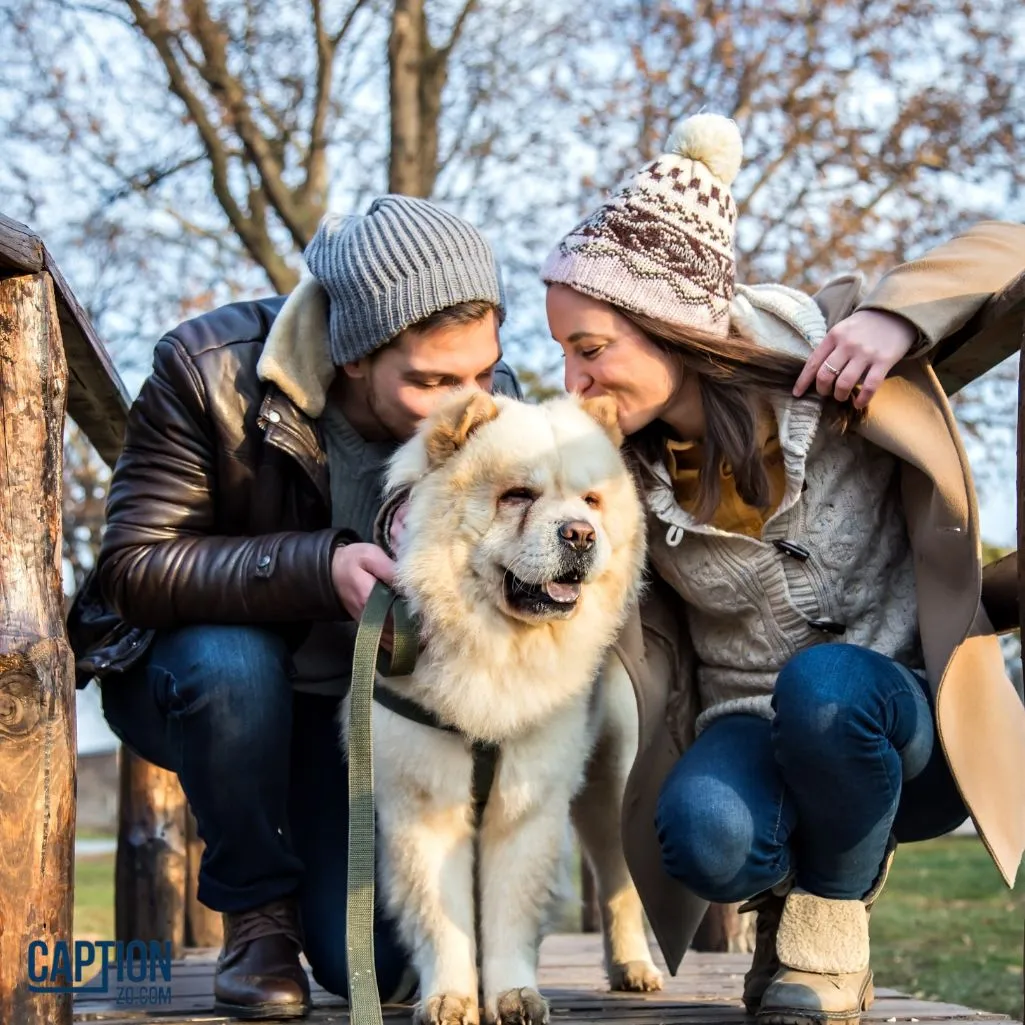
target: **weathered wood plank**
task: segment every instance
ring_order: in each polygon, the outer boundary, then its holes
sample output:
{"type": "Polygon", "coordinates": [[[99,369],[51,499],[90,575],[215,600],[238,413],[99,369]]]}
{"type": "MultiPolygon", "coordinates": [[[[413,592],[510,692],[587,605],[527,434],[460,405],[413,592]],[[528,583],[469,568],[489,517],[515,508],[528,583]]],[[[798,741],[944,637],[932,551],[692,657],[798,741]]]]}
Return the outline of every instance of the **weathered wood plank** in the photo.
{"type": "MultiPolygon", "coordinates": [[[[72,929],[75,765],[74,670],[65,630],[61,568],[62,508],[62,446],[67,375],[52,283],[46,273],[0,279],[0,810],[0,1021],[26,1025],[61,1025],[72,1020],[69,994],[30,992],[27,958],[30,941],[46,943],[45,964],[57,941],[70,942],[72,929]]],[[[68,986],[71,980],[51,980],[68,986]]]]}
{"type": "Polygon", "coordinates": [[[1025,321],[1025,273],[1022,273],[980,311],[964,328],[945,340],[934,353],[933,364],[941,383],[949,395],[955,392],[1019,351],[1022,341],[1022,325],[1025,321]]]}
{"type": "Polygon", "coordinates": [[[1019,367],[1019,377],[1017,437],[1017,542],[1018,609],[1022,640],[1025,644],[1025,325],[1022,327],[1022,345],[1023,355],[1019,367]]]}
{"type": "Polygon", "coordinates": [[[45,267],[53,277],[59,298],[58,309],[66,358],[72,372],[68,396],[68,413],[86,435],[106,464],[112,469],[122,447],[130,400],[124,385],[105,347],[96,334],[89,318],[77,300],[50,254],[44,249],[45,267]]]}
{"type": "MultiPolygon", "coordinates": [[[[551,1002],[552,1022],[560,1020],[570,1025],[707,1025],[745,1020],[740,995],[750,955],[688,952],[676,977],[667,976],[664,992],[645,994],[616,994],[608,992],[601,966],[601,937],[594,934],[549,935],[541,947],[540,987],[551,1002]]],[[[200,1021],[218,1022],[229,1020],[212,1014],[213,962],[217,951],[211,949],[188,952],[184,960],[175,963],[172,979],[175,999],[170,1020],[165,1006],[162,1017],[133,1015],[96,999],[76,1001],[76,1021],[101,1020],[99,1014],[108,1014],[107,1025],[121,1025],[156,1019],[167,1025],[200,1021]]],[[[875,1005],[863,1019],[869,1022],[918,1022],[922,1025],[948,1025],[963,1021],[1007,1021],[1003,1016],[978,1012],[960,1005],[917,1000],[891,990],[879,988],[875,1005]]],[[[322,1025],[345,1025],[349,1019],[343,1002],[310,980],[315,1009],[307,1021],[322,1025]]],[[[409,1007],[385,1007],[385,1019],[395,1023],[409,1021],[409,1007]]]]}
{"type": "Polygon", "coordinates": [[[982,591],[982,603],[996,631],[1003,632],[1019,628],[1018,567],[1018,553],[1014,552],[985,566],[983,570],[982,591]]]}
{"type": "Polygon", "coordinates": [[[44,247],[41,240],[27,226],[0,214],[0,276],[35,274],[44,268],[44,247]]]}
{"type": "Polygon", "coordinates": [[[96,334],[90,321],[43,242],[29,227],[0,214],[0,275],[34,273],[45,269],[53,278],[58,316],[67,366],[67,412],[83,431],[107,465],[113,467],[121,448],[130,400],[126,390],[106,349],[96,334]]]}

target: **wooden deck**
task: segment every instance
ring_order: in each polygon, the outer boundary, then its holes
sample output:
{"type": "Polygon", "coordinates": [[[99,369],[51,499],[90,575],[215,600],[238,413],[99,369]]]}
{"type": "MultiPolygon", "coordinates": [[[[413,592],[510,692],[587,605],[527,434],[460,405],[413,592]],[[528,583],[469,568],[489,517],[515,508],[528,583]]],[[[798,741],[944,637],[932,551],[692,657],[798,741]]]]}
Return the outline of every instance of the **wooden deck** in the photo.
{"type": "MultiPolygon", "coordinates": [[[[747,1020],[740,999],[743,975],[751,958],[747,955],[689,953],[675,978],[668,978],[665,990],[655,994],[612,994],[605,991],[599,936],[578,934],[548,936],[542,947],[541,988],[552,1002],[552,1021],[642,1025],[719,1025],[747,1020]]],[[[75,1002],[75,1023],[102,1022],[106,1025],[134,1025],[146,1021],[158,1021],[163,1025],[179,1025],[186,1022],[222,1022],[231,1020],[212,1013],[213,950],[195,950],[175,964],[170,985],[172,1001],[148,1012],[117,1005],[113,996],[81,995],[75,1002]]],[[[873,1022],[905,1022],[932,1025],[971,1021],[1010,1021],[1005,1016],[978,1011],[958,1005],[917,1000],[892,990],[878,989],[876,1003],[863,1020],[873,1022]]],[[[348,1019],[344,1002],[314,985],[315,1010],[305,1021],[319,1025],[343,1025],[348,1019]]],[[[386,1020],[396,1025],[409,1019],[408,1007],[385,1008],[386,1020]]]]}

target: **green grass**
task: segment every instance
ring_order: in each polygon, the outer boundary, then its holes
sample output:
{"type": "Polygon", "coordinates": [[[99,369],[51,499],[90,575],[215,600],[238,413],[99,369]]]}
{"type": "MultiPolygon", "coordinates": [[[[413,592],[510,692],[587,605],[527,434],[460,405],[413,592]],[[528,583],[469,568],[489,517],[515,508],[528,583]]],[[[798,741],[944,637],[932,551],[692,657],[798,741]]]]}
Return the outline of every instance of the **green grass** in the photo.
{"type": "Polygon", "coordinates": [[[117,838],[107,830],[84,827],[76,827],[76,839],[94,839],[113,840],[117,838]]]}
{"type": "Polygon", "coordinates": [[[1025,917],[1025,885],[1020,878],[1013,892],[1007,889],[980,841],[974,837],[949,837],[899,848],[887,885],[871,914],[872,959],[877,982],[926,999],[938,999],[1022,1019],[1022,991],[1023,921],[1025,917]]]}
{"type": "MultiPolygon", "coordinates": [[[[956,1003],[1022,1020],[1022,965],[1025,881],[1009,892],[979,840],[973,837],[950,837],[899,848],[887,885],[872,913],[871,926],[874,968],[878,985],[896,988],[921,998],[956,1003]]],[[[76,867],[75,931],[78,938],[108,939],[114,936],[113,895],[113,855],[79,858],[76,867]]],[[[566,929],[579,920],[575,908],[567,908],[557,924],[566,929]]]]}
{"type": "Polygon", "coordinates": [[[108,854],[95,856],[83,856],[76,859],[75,878],[74,934],[76,939],[110,940],[115,938],[114,914],[114,855],[108,854]]]}

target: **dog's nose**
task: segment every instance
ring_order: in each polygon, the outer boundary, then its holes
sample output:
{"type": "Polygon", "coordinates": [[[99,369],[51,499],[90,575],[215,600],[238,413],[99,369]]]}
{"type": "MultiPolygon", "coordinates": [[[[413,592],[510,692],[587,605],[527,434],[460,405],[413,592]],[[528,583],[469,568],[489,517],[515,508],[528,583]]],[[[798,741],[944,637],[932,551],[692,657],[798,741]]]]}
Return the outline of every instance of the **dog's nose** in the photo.
{"type": "Polygon", "coordinates": [[[586,551],[592,548],[595,542],[595,532],[593,527],[585,521],[567,521],[559,526],[559,535],[569,546],[578,551],[586,551]]]}

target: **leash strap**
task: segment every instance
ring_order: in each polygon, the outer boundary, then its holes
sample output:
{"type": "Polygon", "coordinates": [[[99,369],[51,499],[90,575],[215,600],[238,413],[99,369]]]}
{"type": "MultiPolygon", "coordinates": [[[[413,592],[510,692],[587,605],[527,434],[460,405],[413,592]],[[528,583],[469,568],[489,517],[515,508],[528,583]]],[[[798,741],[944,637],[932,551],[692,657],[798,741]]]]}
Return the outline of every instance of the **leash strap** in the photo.
{"type": "MultiPolygon", "coordinates": [[[[427,717],[427,713],[410,715],[411,702],[386,690],[375,692],[376,674],[386,677],[410,675],[414,669],[418,647],[418,631],[403,601],[384,584],[377,582],[370,594],[357,630],[351,682],[348,739],[349,834],[348,839],[346,933],[350,1025],[383,1025],[374,954],[375,820],[373,783],[372,705],[375,700],[416,721],[446,729],[452,729],[427,717]],[[379,646],[389,613],[393,616],[393,650],[390,657],[379,646]]],[[[498,745],[477,741],[472,744],[472,795],[475,830],[479,828],[491,790],[500,751],[498,745]]],[[[474,907],[479,915],[479,898],[474,907]]]]}
{"type": "Polygon", "coordinates": [[[374,950],[375,821],[373,786],[373,755],[371,719],[375,677],[379,670],[384,676],[407,675],[412,672],[417,652],[417,634],[404,603],[384,584],[377,582],[371,592],[357,631],[351,681],[348,744],[349,829],[347,875],[346,938],[350,1018],[351,1025],[382,1025],[381,1003],[376,981],[374,950]],[[393,651],[390,658],[379,646],[389,612],[393,612],[393,651]]]}

